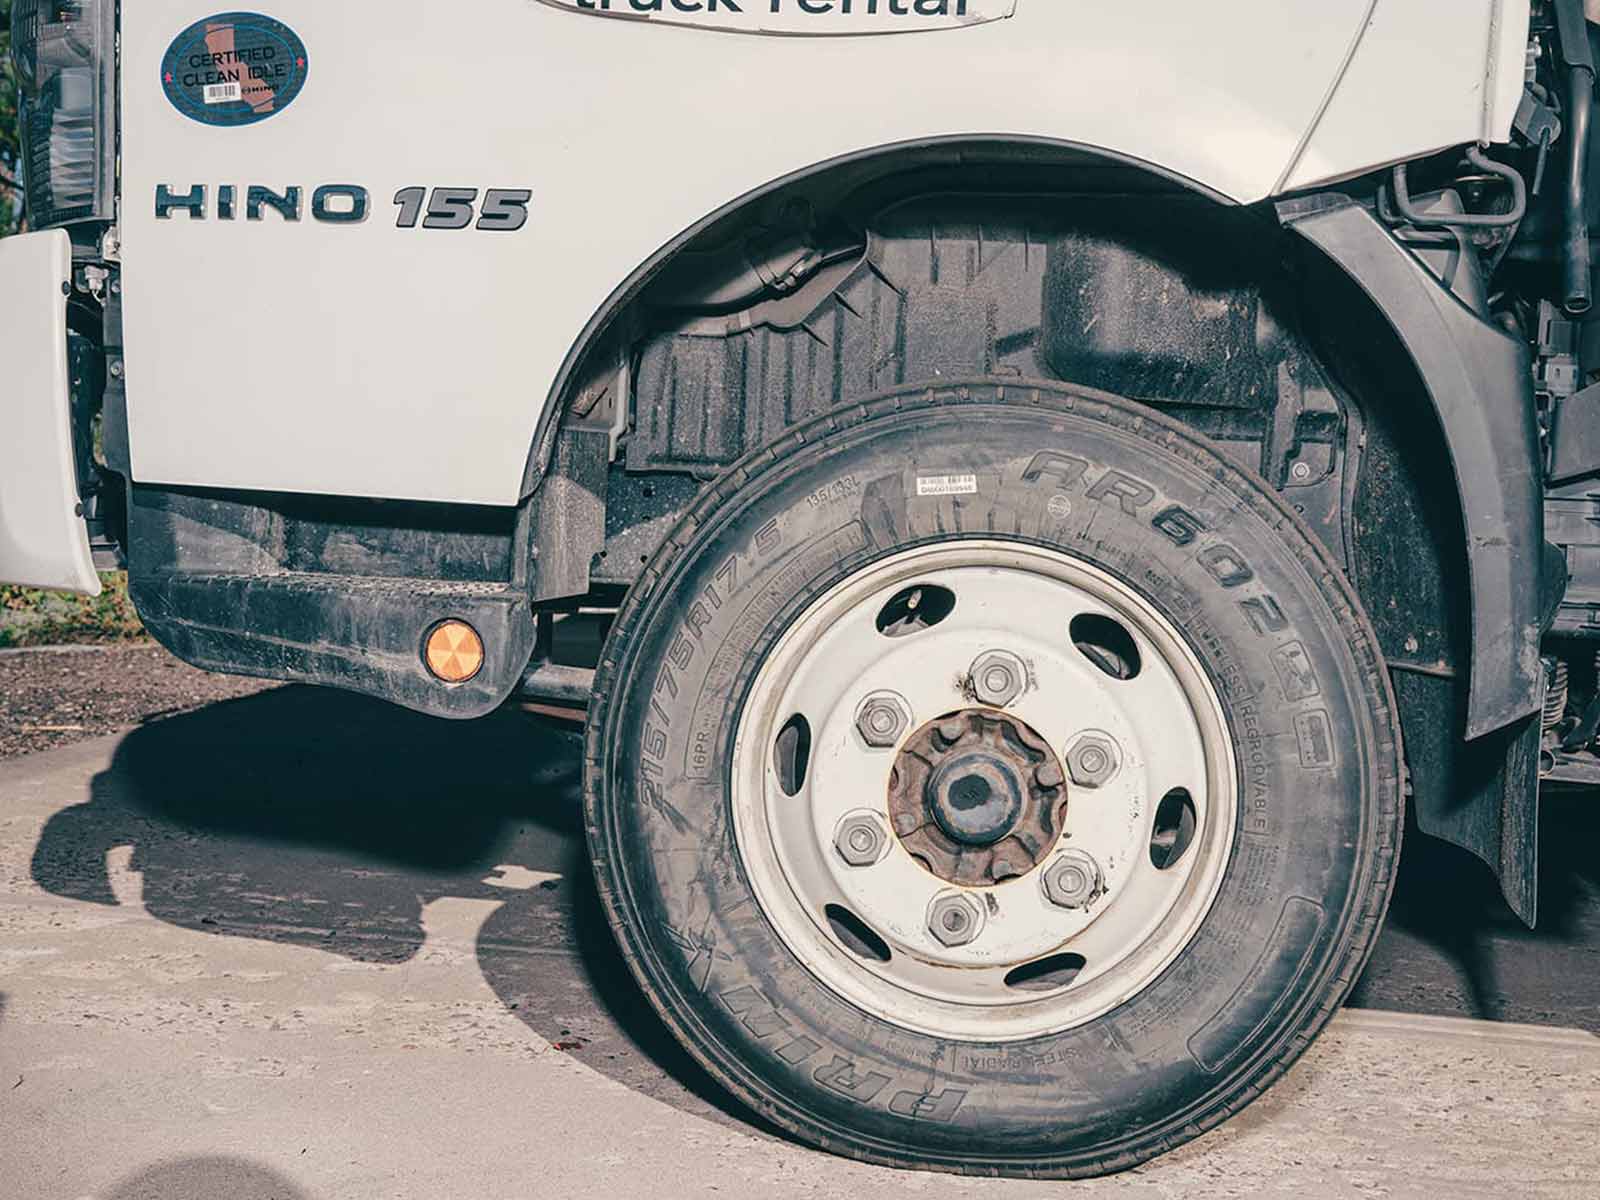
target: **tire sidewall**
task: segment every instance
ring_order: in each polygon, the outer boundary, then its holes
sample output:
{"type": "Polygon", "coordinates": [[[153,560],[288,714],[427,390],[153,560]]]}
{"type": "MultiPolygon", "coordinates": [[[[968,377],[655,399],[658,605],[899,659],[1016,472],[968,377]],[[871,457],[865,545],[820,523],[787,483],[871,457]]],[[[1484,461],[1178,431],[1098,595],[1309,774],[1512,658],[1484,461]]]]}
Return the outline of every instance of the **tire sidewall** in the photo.
{"type": "Polygon", "coordinates": [[[949,1165],[1087,1162],[1121,1154],[1136,1160],[1204,1127],[1286,1062],[1343,996],[1386,899],[1398,818],[1391,709],[1369,635],[1348,592],[1305,530],[1272,498],[1193,435],[1122,402],[1058,387],[1015,390],[976,386],[894,399],[780,455],[753,479],[747,466],[702,505],[665,549],[621,619],[605,664],[591,738],[590,827],[598,878],[637,973],[670,1023],[717,1076],[785,1127],[865,1157],[949,1165]],[[1105,1016],[1059,1034],[1002,1044],[942,1040],[872,1018],[831,992],[790,952],[760,909],[738,853],[728,797],[733,743],[744,701],[766,655],[805,607],[861,567],[912,547],[964,537],[1011,540],[1058,549],[1113,572],[1153,602],[1184,634],[1210,676],[1235,744],[1239,804],[1234,849],[1219,893],[1196,936],[1158,980],[1105,1016]],[[954,496],[919,495],[919,478],[975,476],[976,492],[954,496]]]}

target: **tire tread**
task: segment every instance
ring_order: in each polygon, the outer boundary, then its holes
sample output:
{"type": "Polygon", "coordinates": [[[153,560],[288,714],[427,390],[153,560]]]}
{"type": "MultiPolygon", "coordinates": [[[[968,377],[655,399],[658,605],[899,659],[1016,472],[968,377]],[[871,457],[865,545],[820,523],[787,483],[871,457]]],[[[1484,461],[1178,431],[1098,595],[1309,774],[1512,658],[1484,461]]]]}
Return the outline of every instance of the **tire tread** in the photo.
{"type": "Polygon", "coordinates": [[[984,1177],[1015,1176],[1043,1179],[1089,1178],[1126,1170],[1198,1137],[1236,1115],[1281,1078],[1331,1020],[1366,965],[1392,894],[1403,825],[1401,738],[1396,703],[1377,637],[1348,579],[1302,519],[1196,432],[1163,415],[1103,392],[1076,385],[977,378],[932,385],[914,384],[834,409],[786,432],[770,445],[751,453],[703,491],[643,572],[619,612],[596,676],[584,751],[585,826],[598,891],[623,954],[636,978],[673,1033],[717,1080],[767,1120],[817,1146],[869,1162],[984,1177]],[[718,512],[754,479],[784,466],[795,454],[880,417],[918,409],[998,402],[1083,413],[1153,442],[1194,465],[1283,536],[1327,602],[1345,637],[1361,678],[1373,725],[1372,786],[1376,828],[1344,927],[1335,972],[1305,990],[1316,999],[1288,1022],[1276,1041],[1234,1070],[1235,1082],[1201,1113],[1179,1112],[1162,1125],[1147,1129],[1114,1151],[1039,1159],[930,1159],[828,1127],[776,1100],[757,1075],[737,1062],[704,1054],[669,1004],[648,957],[630,934],[636,918],[610,853],[604,801],[608,734],[615,696],[626,682],[631,635],[651,613],[651,601],[718,512]]]}

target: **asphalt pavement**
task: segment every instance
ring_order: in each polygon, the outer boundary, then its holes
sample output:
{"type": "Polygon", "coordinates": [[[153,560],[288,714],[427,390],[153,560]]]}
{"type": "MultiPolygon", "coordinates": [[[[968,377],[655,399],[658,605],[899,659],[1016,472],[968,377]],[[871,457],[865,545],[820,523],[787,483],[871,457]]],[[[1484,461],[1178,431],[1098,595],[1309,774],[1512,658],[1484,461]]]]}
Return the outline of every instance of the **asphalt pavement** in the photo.
{"type": "Polygon", "coordinates": [[[1288,1077],[1229,1126],[1129,1175],[1083,1185],[971,1180],[858,1166],[799,1147],[750,1118],[679,1050],[639,997],[604,928],[582,855],[576,734],[558,724],[511,712],[469,725],[443,724],[353,697],[290,687],[152,723],[130,733],[0,764],[0,1196],[73,1200],[364,1200],[381,1197],[839,1196],[876,1189],[942,1196],[1594,1197],[1600,1166],[1600,885],[1591,802],[1573,796],[1546,804],[1542,928],[1527,932],[1499,904],[1487,872],[1449,849],[1413,838],[1392,923],[1354,1002],[1288,1077]]]}

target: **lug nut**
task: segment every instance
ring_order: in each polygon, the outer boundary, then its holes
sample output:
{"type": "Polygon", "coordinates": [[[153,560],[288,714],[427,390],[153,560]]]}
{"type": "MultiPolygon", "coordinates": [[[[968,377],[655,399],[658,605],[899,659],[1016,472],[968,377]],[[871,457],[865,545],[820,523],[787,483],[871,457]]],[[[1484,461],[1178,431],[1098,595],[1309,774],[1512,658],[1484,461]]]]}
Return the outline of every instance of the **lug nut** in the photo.
{"type": "Polygon", "coordinates": [[[1056,906],[1068,909],[1082,909],[1100,894],[1102,878],[1099,866],[1094,858],[1085,852],[1076,849],[1063,852],[1043,873],[1042,886],[1047,899],[1056,906]]]}
{"type": "Polygon", "coordinates": [[[862,867],[874,865],[881,857],[888,843],[888,836],[881,822],[876,815],[868,812],[846,814],[836,829],[834,843],[842,859],[851,867],[862,867]]]}
{"type": "Polygon", "coordinates": [[[1066,757],[1067,771],[1073,783],[1081,787],[1096,788],[1105,784],[1115,775],[1120,765],[1120,756],[1116,744],[1109,736],[1098,733],[1082,734],[1069,748],[1066,757]]]}
{"type": "Polygon", "coordinates": [[[858,732],[869,747],[881,749],[892,748],[909,728],[912,720],[910,708],[906,701],[896,693],[884,691],[872,694],[864,700],[858,710],[856,721],[858,732]]]}
{"type": "Polygon", "coordinates": [[[971,665],[970,678],[973,695],[983,703],[995,707],[1005,707],[1015,700],[1025,689],[1027,677],[1026,666],[1018,656],[1006,651],[992,650],[982,655],[971,665]]]}
{"type": "Polygon", "coordinates": [[[977,939],[982,929],[984,918],[982,907],[964,892],[943,892],[933,900],[928,911],[928,925],[930,933],[944,946],[953,948],[969,944],[977,939]]]}

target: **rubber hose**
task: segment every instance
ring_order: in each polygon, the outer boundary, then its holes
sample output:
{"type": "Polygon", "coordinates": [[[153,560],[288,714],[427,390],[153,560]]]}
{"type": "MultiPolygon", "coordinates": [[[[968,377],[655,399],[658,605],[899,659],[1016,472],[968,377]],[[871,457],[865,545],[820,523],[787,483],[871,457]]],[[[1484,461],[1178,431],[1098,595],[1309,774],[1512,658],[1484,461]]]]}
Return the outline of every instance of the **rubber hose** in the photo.
{"type": "Polygon", "coordinates": [[[1594,74],[1588,67],[1574,67],[1569,70],[1568,132],[1570,149],[1565,205],[1566,213],[1566,235],[1564,249],[1564,308],[1572,315],[1587,313],[1592,303],[1587,186],[1590,134],[1594,103],[1594,74]]]}

